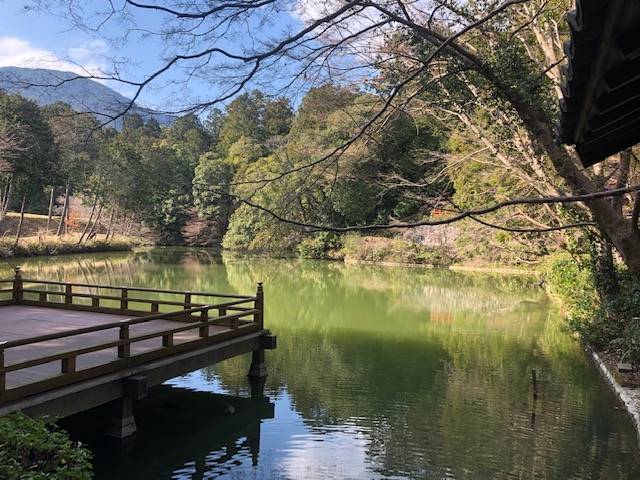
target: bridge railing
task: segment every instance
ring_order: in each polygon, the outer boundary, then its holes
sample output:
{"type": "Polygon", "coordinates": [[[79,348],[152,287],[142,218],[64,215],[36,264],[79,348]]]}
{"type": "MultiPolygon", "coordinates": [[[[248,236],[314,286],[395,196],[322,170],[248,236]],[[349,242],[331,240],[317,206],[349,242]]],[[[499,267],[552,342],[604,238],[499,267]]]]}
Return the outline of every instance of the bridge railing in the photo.
{"type": "Polygon", "coordinates": [[[133,316],[122,320],[9,341],[0,341],[0,403],[22,395],[35,393],[112,372],[147,361],[224,340],[245,332],[263,330],[264,303],[262,283],[258,284],[256,294],[252,296],[133,287],[128,287],[23,279],[20,271],[17,267],[14,280],[0,280],[0,285],[10,283],[12,288],[0,288],[0,293],[11,293],[11,299],[0,302],[13,304],[37,306],[133,316]],[[8,365],[4,362],[7,349],[39,344],[81,335],[92,334],[105,331],[106,341],[32,358],[8,365]],[[7,389],[7,374],[59,361],[59,375],[12,389],[7,389]],[[78,356],[109,349],[118,349],[114,360],[84,369],[77,369],[78,356]],[[150,332],[132,335],[131,326],[152,322],[156,320],[173,320],[181,323],[150,332]],[[161,339],[161,347],[136,354],[132,353],[131,345],[151,339],[161,339]],[[197,331],[195,339],[176,341],[177,333],[197,331]],[[225,330],[210,337],[211,326],[225,326],[225,330]],[[181,300],[166,300],[157,295],[179,295],[181,300]],[[131,308],[132,304],[148,305],[149,310],[139,310],[131,308]],[[204,304],[195,302],[195,298],[204,298],[212,302],[204,304]],[[172,311],[160,311],[162,307],[172,308],[172,311]],[[134,294],[143,292],[146,297],[139,297],[134,294]],[[108,294],[103,291],[118,292],[108,294]]]}

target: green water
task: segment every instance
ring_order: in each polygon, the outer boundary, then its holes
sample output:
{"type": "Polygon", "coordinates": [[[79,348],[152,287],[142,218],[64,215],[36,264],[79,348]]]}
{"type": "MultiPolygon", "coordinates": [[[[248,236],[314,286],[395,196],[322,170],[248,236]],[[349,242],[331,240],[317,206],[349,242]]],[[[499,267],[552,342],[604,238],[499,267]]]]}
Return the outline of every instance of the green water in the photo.
{"type": "Polygon", "coordinates": [[[278,349],[268,353],[269,376],[263,393],[269,398],[249,401],[248,358],[236,358],[168,382],[136,406],[139,433],[122,446],[86,434],[89,425],[105,416],[103,409],[67,423],[73,436],[87,440],[95,452],[96,479],[315,478],[538,479],[640,479],[638,443],[631,422],[577,344],[562,329],[561,320],[533,278],[482,275],[396,267],[352,266],[328,262],[216,257],[203,250],[161,249],[143,253],[75,256],[22,262],[27,276],[175,289],[252,293],[258,280],[265,282],[266,324],[278,337],[278,349]],[[533,400],[530,371],[536,368],[541,388],[537,401],[533,400]]]}

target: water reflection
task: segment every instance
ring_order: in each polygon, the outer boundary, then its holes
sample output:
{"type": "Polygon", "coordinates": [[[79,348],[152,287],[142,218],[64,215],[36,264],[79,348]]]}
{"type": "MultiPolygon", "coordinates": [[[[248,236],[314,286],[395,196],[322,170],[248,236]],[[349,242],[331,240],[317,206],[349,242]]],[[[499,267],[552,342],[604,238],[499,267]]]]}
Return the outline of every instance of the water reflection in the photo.
{"type": "MultiPolygon", "coordinates": [[[[246,432],[236,437],[223,413],[198,423],[188,400],[170,401],[168,413],[151,415],[141,424],[134,458],[97,446],[98,478],[275,478],[322,478],[583,479],[625,479],[639,477],[637,440],[630,423],[578,346],[562,329],[562,323],[533,279],[417,269],[351,266],[335,263],[225,257],[221,259],[204,250],[163,249],[135,254],[82,256],[49,260],[30,260],[24,264],[26,275],[168,288],[252,293],[258,280],[266,283],[266,325],[278,335],[278,350],[268,353],[269,376],[264,391],[275,405],[275,419],[255,416],[260,426],[259,455],[237,439],[249,438],[246,432]],[[534,404],[530,376],[531,368],[537,369],[541,393],[534,404]],[[192,422],[193,433],[177,425],[192,422]]],[[[170,382],[165,393],[190,391],[248,398],[252,395],[245,376],[249,359],[236,358],[170,382]]]]}
{"type": "Polygon", "coordinates": [[[106,419],[104,407],[65,420],[62,425],[70,430],[76,438],[84,441],[90,445],[96,454],[95,471],[97,478],[123,479],[158,478],[191,479],[233,474],[237,468],[254,468],[258,466],[261,424],[262,420],[274,418],[274,404],[266,397],[258,393],[246,398],[163,385],[152,389],[148,398],[141,402],[136,409],[136,420],[139,430],[135,436],[123,442],[105,439],[94,434],[106,419]]]}

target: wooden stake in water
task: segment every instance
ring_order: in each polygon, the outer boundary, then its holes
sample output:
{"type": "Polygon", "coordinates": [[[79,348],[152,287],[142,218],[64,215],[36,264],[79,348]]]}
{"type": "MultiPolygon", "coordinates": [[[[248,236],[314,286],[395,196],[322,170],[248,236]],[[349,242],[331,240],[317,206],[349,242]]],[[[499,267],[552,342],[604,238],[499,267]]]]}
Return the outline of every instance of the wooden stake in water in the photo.
{"type": "Polygon", "coordinates": [[[531,371],[531,375],[533,390],[533,396],[535,400],[536,398],[537,400],[538,394],[537,373],[535,368],[534,367],[531,371]]]}

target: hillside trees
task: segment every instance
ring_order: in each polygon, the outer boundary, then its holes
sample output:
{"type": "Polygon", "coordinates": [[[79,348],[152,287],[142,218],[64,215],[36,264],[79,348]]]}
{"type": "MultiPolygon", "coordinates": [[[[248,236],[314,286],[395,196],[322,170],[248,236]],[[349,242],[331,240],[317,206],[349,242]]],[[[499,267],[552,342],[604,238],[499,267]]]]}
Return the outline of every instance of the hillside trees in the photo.
{"type": "Polygon", "coordinates": [[[50,125],[60,157],[57,173],[60,183],[51,184],[51,188],[63,188],[64,193],[63,208],[57,228],[56,235],[60,236],[65,233],[66,225],[69,213],[69,201],[75,190],[82,191],[87,187],[89,178],[95,167],[100,151],[100,138],[102,134],[98,129],[98,122],[91,114],[74,112],[68,105],[60,101],[45,108],[44,111],[50,125]]]}
{"type": "MultiPolygon", "coordinates": [[[[396,114],[426,107],[429,114],[473,132],[480,146],[497,162],[513,172],[530,174],[530,196],[497,200],[501,206],[537,202],[550,219],[543,228],[529,221],[526,228],[507,222],[497,227],[544,232],[593,223],[614,246],[629,269],[640,275],[640,233],[627,196],[621,211],[606,189],[612,184],[625,184],[615,195],[637,192],[633,175],[624,175],[625,165],[612,176],[609,166],[588,171],[582,168],[573,151],[558,144],[555,134],[562,42],[566,37],[560,18],[571,6],[569,0],[506,0],[502,2],[395,1],[355,0],[351,1],[295,2],[293,10],[301,21],[266,38],[251,26],[268,24],[284,11],[292,11],[290,1],[223,3],[212,9],[208,2],[186,2],[177,7],[162,1],[143,4],[128,2],[115,16],[103,11],[100,19],[113,27],[118,21],[124,37],[133,34],[126,23],[143,9],[147,15],[161,17],[164,28],[160,31],[151,26],[146,33],[161,38],[170,54],[162,66],[141,81],[129,83],[140,91],[161,82],[178,70],[191,72],[187,78],[172,81],[185,83],[198,74],[206,75],[212,83],[226,82],[223,93],[216,92],[199,105],[189,104],[189,108],[215,105],[233,96],[258,79],[275,78],[273,90],[308,88],[329,80],[371,85],[386,66],[394,62],[399,68],[378,83],[379,102],[371,108],[349,140],[331,152],[309,159],[293,171],[283,170],[273,177],[253,178],[256,193],[281,175],[306,173],[341,168],[341,157],[361,138],[368,138],[377,127],[396,114]],[[543,206],[571,203],[587,221],[567,221],[560,210],[543,206]],[[240,48],[220,48],[216,40],[228,34],[247,40],[240,48]],[[428,89],[439,92],[424,102],[428,89]],[[392,42],[397,35],[406,41],[392,42]]],[[[366,228],[371,230],[436,224],[461,218],[476,219],[496,201],[489,192],[472,210],[449,204],[448,218],[381,224],[340,226],[328,223],[316,224],[295,220],[282,206],[278,211],[257,203],[251,192],[243,200],[275,218],[309,229],[348,230],[366,228]]],[[[81,11],[76,0],[35,2],[81,11]]],[[[73,20],[86,27],[81,14],[73,20]]],[[[223,143],[231,140],[221,133],[223,143]]],[[[115,81],[132,81],[114,76],[115,81]]],[[[444,191],[440,197],[450,200],[444,191]]],[[[304,195],[306,187],[296,193],[304,195]]]]}
{"type": "Polygon", "coordinates": [[[16,236],[16,243],[20,236],[25,207],[31,203],[32,207],[43,191],[43,186],[55,183],[58,156],[58,152],[53,140],[53,134],[43,114],[36,104],[18,95],[8,95],[0,93],[0,129],[12,143],[3,150],[2,157],[3,194],[1,222],[15,195],[19,200],[21,216],[16,236]]]}
{"type": "MultiPolygon", "coordinates": [[[[427,146],[435,150],[440,142],[428,125],[416,131],[414,122],[406,115],[399,113],[378,126],[375,132],[353,144],[340,158],[340,168],[325,168],[321,166],[314,170],[302,169],[309,159],[325,155],[349,140],[376,101],[376,96],[358,93],[354,90],[327,84],[309,91],[297,111],[288,134],[273,152],[239,168],[234,178],[233,194],[240,198],[251,198],[250,202],[270,210],[287,212],[288,218],[303,222],[328,224],[340,226],[355,226],[373,222],[386,222],[392,219],[405,218],[425,210],[424,206],[413,202],[402,185],[391,187],[388,183],[394,178],[422,178],[431,168],[439,172],[438,159],[430,156],[426,160],[416,153],[427,146]],[[276,178],[281,171],[293,172],[268,183],[254,193],[254,182],[265,177],[276,178]]],[[[300,233],[289,225],[282,224],[265,210],[253,208],[246,202],[233,214],[224,244],[226,248],[264,251],[273,250],[280,251],[292,249],[301,240],[300,233]]]]}
{"type": "Polygon", "coordinates": [[[231,185],[235,176],[240,176],[260,159],[269,155],[281,146],[291,126],[293,111],[288,100],[281,98],[268,98],[261,91],[255,90],[235,99],[222,111],[215,109],[210,112],[206,125],[212,140],[210,151],[201,156],[195,169],[195,175],[193,179],[193,201],[197,214],[212,221],[216,231],[215,235],[220,238],[225,233],[231,216],[237,206],[232,197],[231,185]]]}

